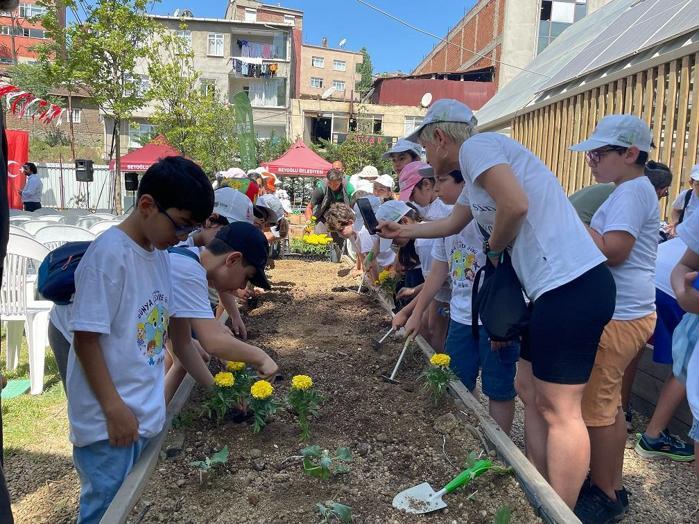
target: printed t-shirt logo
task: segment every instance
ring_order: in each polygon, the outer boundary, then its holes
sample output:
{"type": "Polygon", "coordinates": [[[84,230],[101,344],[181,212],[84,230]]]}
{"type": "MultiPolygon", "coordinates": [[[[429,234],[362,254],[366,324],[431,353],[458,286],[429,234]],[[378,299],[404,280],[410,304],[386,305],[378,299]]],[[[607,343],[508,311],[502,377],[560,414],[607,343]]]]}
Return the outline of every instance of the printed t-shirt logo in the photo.
{"type": "Polygon", "coordinates": [[[480,267],[477,260],[477,255],[476,251],[473,247],[465,245],[462,241],[457,241],[452,250],[450,260],[450,268],[453,285],[459,287],[464,287],[472,284],[476,273],[480,267]]]}
{"type": "Polygon", "coordinates": [[[137,337],[137,341],[139,349],[149,365],[153,366],[161,364],[164,359],[164,347],[166,340],[166,334],[169,318],[166,296],[161,292],[155,291],[151,297],[142,305],[138,308],[137,337]]]}

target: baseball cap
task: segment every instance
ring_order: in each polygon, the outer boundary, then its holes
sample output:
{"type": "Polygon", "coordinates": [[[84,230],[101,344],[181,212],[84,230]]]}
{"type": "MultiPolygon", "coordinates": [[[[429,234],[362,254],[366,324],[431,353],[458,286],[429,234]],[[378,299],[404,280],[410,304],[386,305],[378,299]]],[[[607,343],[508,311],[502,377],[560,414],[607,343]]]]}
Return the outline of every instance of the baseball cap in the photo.
{"type": "Polygon", "coordinates": [[[399,139],[387,152],[382,155],[382,159],[388,159],[392,153],[399,153],[406,152],[410,151],[414,153],[419,157],[422,155],[422,148],[420,145],[405,139],[399,139]]]}
{"type": "Polygon", "coordinates": [[[251,283],[264,289],[270,289],[270,284],[264,272],[265,267],[267,263],[269,245],[263,233],[251,224],[243,222],[236,222],[220,229],[214,237],[222,241],[235,251],[240,252],[247,263],[254,266],[256,270],[255,274],[250,280],[251,283]]]}
{"type": "MultiPolygon", "coordinates": [[[[353,224],[353,228],[355,232],[359,232],[364,226],[362,214],[359,210],[358,204],[354,204],[353,209],[355,216],[355,221],[353,224]]],[[[375,214],[378,209],[382,203],[382,199],[372,194],[362,197],[368,200],[375,214]]]]}
{"type": "Polygon", "coordinates": [[[241,222],[253,223],[253,206],[251,200],[243,193],[231,187],[223,187],[216,190],[213,195],[215,199],[213,212],[225,217],[230,223],[241,222]]]}
{"type": "Polygon", "coordinates": [[[403,218],[412,208],[403,201],[399,200],[389,200],[380,205],[375,213],[377,220],[384,221],[396,222],[403,218]]]}
{"type": "Polygon", "coordinates": [[[428,110],[421,124],[409,135],[403,139],[412,142],[417,142],[419,136],[424,127],[430,124],[441,122],[446,122],[465,123],[475,127],[477,125],[477,121],[471,109],[463,103],[453,99],[440,99],[433,103],[428,110]]]}
{"type": "Polygon", "coordinates": [[[568,148],[573,151],[589,151],[606,146],[618,146],[628,148],[635,146],[641,151],[650,152],[652,145],[652,139],[651,132],[646,122],[634,115],[610,115],[601,119],[590,137],[586,140],[568,148]]]}
{"type": "Polygon", "coordinates": [[[265,194],[258,197],[256,202],[256,206],[268,209],[272,213],[271,221],[275,223],[279,221],[284,215],[284,210],[283,205],[279,198],[274,195],[269,194],[265,194]]]}
{"type": "Polygon", "coordinates": [[[374,180],[375,185],[377,183],[392,190],[393,190],[394,184],[394,180],[392,176],[388,174],[383,174],[374,180]]]}
{"type": "Polygon", "coordinates": [[[423,167],[419,169],[418,170],[418,171],[421,177],[426,178],[434,178],[435,176],[434,168],[430,165],[425,166],[427,167],[423,167]]]}
{"type": "Polygon", "coordinates": [[[378,169],[372,165],[368,165],[363,167],[361,171],[358,174],[359,178],[377,178],[379,175],[378,169]]]}
{"type": "Polygon", "coordinates": [[[693,167],[690,173],[690,179],[694,180],[695,181],[699,181],[699,164],[698,164],[694,166],[693,167]]]}
{"type": "Polygon", "coordinates": [[[409,201],[413,190],[416,185],[422,181],[423,177],[420,173],[420,170],[430,166],[426,163],[421,161],[415,161],[406,165],[401,172],[399,179],[399,188],[400,192],[399,199],[402,201],[409,201]]]}
{"type": "Polygon", "coordinates": [[[244,178],[247,176],[245,172],[242,169],[234,167],[220,173],[220,175],[224,178],[244,178]]]}

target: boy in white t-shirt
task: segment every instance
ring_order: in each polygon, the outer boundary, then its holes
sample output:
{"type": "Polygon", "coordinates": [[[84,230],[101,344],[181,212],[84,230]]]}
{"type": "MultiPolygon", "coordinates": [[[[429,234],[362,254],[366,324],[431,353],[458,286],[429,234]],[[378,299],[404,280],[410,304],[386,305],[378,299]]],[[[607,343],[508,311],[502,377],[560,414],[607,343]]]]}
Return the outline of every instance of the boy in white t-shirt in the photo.
{"type": "Polygon", "coordinates": [[[167,157],[150,167],[142,178],[134,210],[121,224],[106,231],[91,244],[75,272],[75,291],[69,328],[73,335],[67,373],[68,414],[74,462],[81,481],[81,490],[78,523],[98,523],[149,440],[163,429],[165,418],[163,365],[168,318],[172,314],[170,264],[165,249],[183,239],[212,213],[214,198],[211,183],[198,165],[182,157],[167,157]]]}
{"type": "Polygon", "coordinates": [[[680,192],[672,205],[671,216],[670,220],[671,224],[671,233],[676,235],[676,227],[685,220],[687,219],[699,209],[699,163],[692,168],[689,179],[690,188],[680,192]]]}
{"type": "MultiPolygon", "coordinates": [[[[519,344],[513,344],[493,351],[485,328],[480,325],[478,341],[473,336],[471,306],[473,283],[476,272],[486,263],[486,256],[482,250],[483,237],[474,220],[459,233],[434,241],[432,253],[433,260],[429,274],[418,297],[396,315],[392,323],[396,329],[404,324],[407,336],[420,328],[422,315],[446,281],[451,281],[450,321],[445,351],[451,356],[451,368],[469,390],[474,391],[479,371],[481,370],[483,392],[489,399],[489,412],[504,431],[509,434],[514,416],[514,399],[516,395],[514,380],[519,352],[519,344]]],[[[464,180],[458,169],[435,177],[437,189],[442,200],[447,204],[455,203],[463,189],[464,180]]]]}

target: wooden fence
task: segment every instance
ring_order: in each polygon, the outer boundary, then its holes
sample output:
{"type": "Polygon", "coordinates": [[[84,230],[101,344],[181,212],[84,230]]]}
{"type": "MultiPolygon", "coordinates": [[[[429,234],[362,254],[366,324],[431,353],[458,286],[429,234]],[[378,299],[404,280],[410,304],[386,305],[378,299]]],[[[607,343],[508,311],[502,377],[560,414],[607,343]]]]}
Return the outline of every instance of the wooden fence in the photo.
{"type": "Polygon", "coordinates": [[[656,147],[650,154],[650,158],[669,165],[674,175],[668,198],[661,200],[661,214],[665,217],[669,216],[671,204],[686,184],[691,167],[697,162],[699,123],[699,53],[693,53],[647,69],[544,106],[535,107],[515,117],[512,122],[512,136],[538,155],[554,171],[568,195],[595,182],[582,154],[569,151],[568,147],[588,137],[600,119],[607,114],[631,113],[639,116],[649,124],[656,147]]]}

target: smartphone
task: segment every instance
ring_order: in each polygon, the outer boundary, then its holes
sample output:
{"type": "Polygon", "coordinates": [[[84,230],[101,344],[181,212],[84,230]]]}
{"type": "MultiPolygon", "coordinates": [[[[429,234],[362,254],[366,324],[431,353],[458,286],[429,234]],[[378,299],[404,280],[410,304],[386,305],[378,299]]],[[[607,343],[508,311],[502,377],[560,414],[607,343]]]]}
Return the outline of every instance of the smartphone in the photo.
{"type": "Polygon", "coordinates": [[[375,215],[369,200],[366,198],[361,198],[357,200],[357,204],[365,226],[371,235],[375,235],[377,232],[378,222],[375,215]]]}

